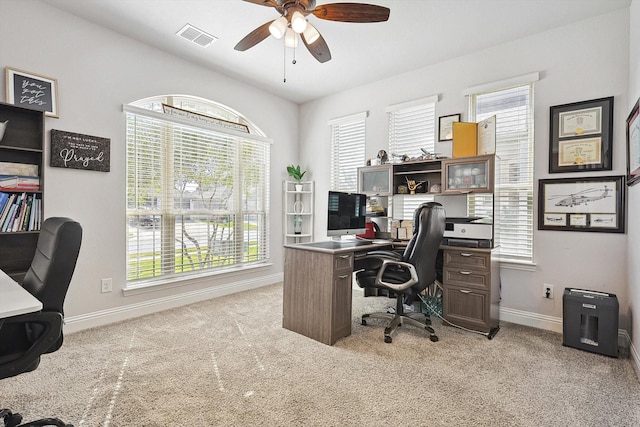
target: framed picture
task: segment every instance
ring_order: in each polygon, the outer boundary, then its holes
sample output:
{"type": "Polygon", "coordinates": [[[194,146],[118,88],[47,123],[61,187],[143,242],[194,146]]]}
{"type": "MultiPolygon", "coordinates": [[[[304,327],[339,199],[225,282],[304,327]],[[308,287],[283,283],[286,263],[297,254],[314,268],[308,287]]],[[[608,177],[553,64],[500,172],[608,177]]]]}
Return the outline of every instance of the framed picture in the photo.
{"type": "Polygon", "coordinates": [[[439,126],[438,141],[448,141],[453,139],[453,122],[460,122],[461,118],[461,114],[451,114],[453,115],[441,116],[439,118],[439,126]]]}
{"type": "Polygon", "coordinates": [[[603,98],[550,107],[550,130],[549,173],[612,170],[613,105],[614,97],[603,98]]]}
{"type": "Polygon", "coordinates": [[[625,193],[626,189],[624,176],[607,176],[605,177],[554,179],[539,180],[538,199],[538,230],[544,230],[625,233],[625,193]]]}
{"type": "Polygon", "coordinates": [[[58,91],[56,79],[8,67],[5,67],[6,73],[6,99],[8,103],[27,108],[44,111],[46,116],[51,117],[58,118],[58,91]]]}
{"type": "Polygon", "coordinates": [[[640,115],[639,110],[640,98],[635,104],[626,120],[627,159],[627,185],[631,186],[637,183],[640,179],[640,115]]]}

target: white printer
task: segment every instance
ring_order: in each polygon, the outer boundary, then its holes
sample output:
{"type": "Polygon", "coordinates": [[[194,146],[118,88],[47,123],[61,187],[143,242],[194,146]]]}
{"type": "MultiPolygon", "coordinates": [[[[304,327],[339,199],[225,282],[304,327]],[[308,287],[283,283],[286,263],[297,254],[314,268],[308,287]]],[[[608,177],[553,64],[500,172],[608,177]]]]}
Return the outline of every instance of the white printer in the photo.
{"type": "Polygon", "coordinates": [[[493,224],[491,218],[469,217],[447,217],[445,224],[445,229],[442,244],[449,246],[455,246],[479,248],[491,248],[493,245],[493,224]]]}

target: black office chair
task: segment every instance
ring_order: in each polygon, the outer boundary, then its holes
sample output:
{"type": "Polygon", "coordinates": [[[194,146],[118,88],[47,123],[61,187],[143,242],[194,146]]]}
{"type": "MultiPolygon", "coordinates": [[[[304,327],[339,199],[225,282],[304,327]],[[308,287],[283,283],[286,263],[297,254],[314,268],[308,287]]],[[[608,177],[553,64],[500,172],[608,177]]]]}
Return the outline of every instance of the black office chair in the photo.
{"type": "MultiPolygon", "coordinates": [[[[63,304],[75,267],[82,239],[82,229],[79,223],[68,218],[52,217],[43,221],[38,239],[36,251],[30,267],[24,278],[22,286],[38,299],[43,305],[42,311],[0,319],[0,380],[34,370],[38,367],[41,355],[54,352],[61,347],[63,340],[62,328],[63,322],[63,304]]],[[[50,426],[48,425],[73,427],[56,418],[49,418],[22,424],[22,416],[7,409],[0,409],[0,420],[4,420],[5,427],[50,426]]]]}
{"type": "Polygon", "coordinates": [[[391,320],[384,332],[384,340],[387,344],[392,342],[391,334],[399,327],[405,324],[423,328],[429,332],[431,341],[436,342],[438,338],[430,324],[430,319],[428,315],[416,312],[405,312],[404,303],[412,303],[420,292],[433,285],[437,276],[436,261],[445,226],[445,210],[438,202],[428,202],[419,206],[414,213],[414,233],[405,250],[401,255],[397,252],[389,251],[377,251],[370,253],[365,261],[369,266],[355,274],[359,287],[384,289],[396,295],[396,304],[395,313],[386,312],[366,314],[362,315],[362,324],[367,325],[366,319],[371,317],[391,320]]]}

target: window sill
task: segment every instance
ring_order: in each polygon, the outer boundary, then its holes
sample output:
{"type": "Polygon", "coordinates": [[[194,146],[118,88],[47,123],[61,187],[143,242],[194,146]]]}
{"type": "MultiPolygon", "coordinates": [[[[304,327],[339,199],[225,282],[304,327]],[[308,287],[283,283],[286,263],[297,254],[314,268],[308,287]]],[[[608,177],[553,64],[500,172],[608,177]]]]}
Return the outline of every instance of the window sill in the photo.
{"type": "Polygon", "coordinates": [[[530,261],[519,261],[507,259],[503,259],[497,258],[500,262],[500,268],[516,270],[533,272],[537,271],[537,263],[530,261]]]}
{"type": "Polygon", "coordinates": [[[244,266],[185,276],[146,280],[126,283],[122,291],[124,296],[129,296],[152,292],[202,283],[216,277],[230,277],[237,276],[251,272],[271,267],[273,263],[261,263],[244,266]]]}

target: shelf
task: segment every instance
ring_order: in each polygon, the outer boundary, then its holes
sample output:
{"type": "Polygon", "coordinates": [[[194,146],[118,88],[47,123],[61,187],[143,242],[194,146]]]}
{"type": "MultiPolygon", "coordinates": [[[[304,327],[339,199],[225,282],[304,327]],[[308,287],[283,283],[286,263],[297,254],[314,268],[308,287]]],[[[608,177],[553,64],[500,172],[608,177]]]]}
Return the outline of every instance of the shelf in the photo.
{"type": "MultiPolygon", "coordinates": [[[[44,197],[44,153],[43,149],[44,137],[44,112],[20,107],[0,102],[0,122],[8,122],[0,146],[0,162],[34,165],[37,170],[36,174],[39,178],[39,190],[20,188],[0,188],[0,192],[12,195],[27,194],[26,203],[8,199],[13,202],[12,206],[21,206],[24,211],[34,215],[34,210],[27,208],[29,200],[39,200],[39,217],[44,218],[42,201],[44,197]]],[[[0,231],[0,268],[21,282],[32,261],[35,252],[39,234],[39,230],[0,231]]],[[[6,203],[4,207],[6,211],[10,204],[6,203]]]]}
{"type": "Polygon", "coordinates": [[[295,191],[296,181],[283,181],[283,227],[284,243],[301,243],[313,240],[314,197],[314,181],[303,181],[299,184],[303,186],[301,191],[295,191]],[[296,206],[302,212],[296,212],[296,206]],[[297,235],[295,231],[301,232],[297,235]]]}
{"type": "Polygon", "coordinates": [[[443,169],[431,169],[427,170],[422,170],[402,171],[394,172],[394,176],[411,175],[421,174],[432,173],[441,173],[443,169]]]}

